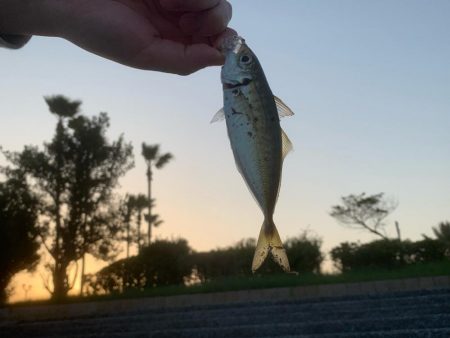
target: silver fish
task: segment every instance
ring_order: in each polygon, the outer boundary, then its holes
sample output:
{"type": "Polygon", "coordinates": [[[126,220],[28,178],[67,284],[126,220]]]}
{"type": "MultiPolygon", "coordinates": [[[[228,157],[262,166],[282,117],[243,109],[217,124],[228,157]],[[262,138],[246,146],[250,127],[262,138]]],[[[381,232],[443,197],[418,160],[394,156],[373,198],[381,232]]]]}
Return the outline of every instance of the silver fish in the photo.
{"type": "Polygon", "coordinates": [[[283,159],[292,148],[292,144],[280,126],[279,117],[293,115],[292,111],[279,99],[273,95],[260,64],[256,56],[241,37],[234,36],[224,41],[222,48],[225,58],[225,63],[221,72],[221,79],[223,86],[224,108],[217,112],[212,122],[225,118],[229,138],[237,167],[261,209],[264,215],[264,220],[259,236],[252,264],[253,273],[259,268],[270,253],[275,262],[281,266],[284,271],[289,272],[290,268],[288,258],[273,220],[273,214],[278,195],[280,185],[283,159]]]}

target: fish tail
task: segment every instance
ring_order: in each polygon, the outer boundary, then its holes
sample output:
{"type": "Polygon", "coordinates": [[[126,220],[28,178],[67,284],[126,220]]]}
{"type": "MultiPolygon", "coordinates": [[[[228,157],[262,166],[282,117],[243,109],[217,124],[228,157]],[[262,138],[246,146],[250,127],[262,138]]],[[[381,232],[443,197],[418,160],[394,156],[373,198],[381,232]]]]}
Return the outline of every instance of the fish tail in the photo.
{"type": "Polygon", "coordinates": [[[269,221],[265,220],[261,228],[252,264],[252,273],[259,269],[262,264],[270,253],[274,261],[286,272],[290,272],[290,268],[288,259],[286,253],[279,235],[275,225],[273,221],[269,221]]]}

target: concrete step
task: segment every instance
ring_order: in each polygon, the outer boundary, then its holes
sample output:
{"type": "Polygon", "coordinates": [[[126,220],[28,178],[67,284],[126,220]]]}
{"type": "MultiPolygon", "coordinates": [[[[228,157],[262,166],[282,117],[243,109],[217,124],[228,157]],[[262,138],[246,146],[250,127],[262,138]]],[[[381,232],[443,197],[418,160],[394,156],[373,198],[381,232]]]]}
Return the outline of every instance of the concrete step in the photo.
{"type": "Polygon", "coordinates": [[[126,331],[138,330],[143,327],[149,330],[184,329],[203,327],[204,328],[212,328],[245,325],[249,323],[260,323],[273,324],[297,322],[308,323],[318,323],[334,321],[369,320],[387,318],[392,318],[443,314],[450,309],[447,304],[426,304],[418,302],[417,304],[400,307],[385,306],[376,308],[368,307],[363,311],[359,309],[345,309],[341,310],[331,309],[316,309],[311,311],[303,310],[299,311],[294,306],[287,309],[273,308],[271,313],[253,314],[254,308],[243,309],[244,313],[224,312],[222,317],[217,309],[213,314],[208,311],[196,311],[194,317],[191,312],[176,313],[171,317],[165,314],[163,319],[146,315],[127,316],[103,318],[93,318],[81,320],[52,321],[21,325],[23,333],[34,332],[35,337],[52,335],[57,336],[64,334],[74,336],[92,331],[100,331],[113,333],[124,329],[124,323],[126,323],[126,331]]]}
{"type": "Polygon", "coordinates": [[[156,310],[123,312],[116,315],[76,318],[64,320],[26,322],[0,322],[0,338],[45,337],[77,338],[84,337],[225,337],[233,336],[246,337],[296,336],[329,337],[356,337],[360,335],[378,337],[385,336],[386,331],[394,337],[414,335],[425,336],[445,335],[450,329],[450,289],[430,291],[399,293],[374,296],[345,297],[298,301],[266,302],[257,302],[218,306],[219,305],[156,310]]]}

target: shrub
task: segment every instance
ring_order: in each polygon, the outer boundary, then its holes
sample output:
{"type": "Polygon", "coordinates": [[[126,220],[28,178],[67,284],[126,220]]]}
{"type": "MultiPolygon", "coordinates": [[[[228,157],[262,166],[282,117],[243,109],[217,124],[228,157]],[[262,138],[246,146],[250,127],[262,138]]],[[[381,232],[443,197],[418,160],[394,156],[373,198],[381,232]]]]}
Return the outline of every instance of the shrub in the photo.
{"type": "Polygon", "coordinates": [[[140,290],[153,287],[167,285],[182,284],[184,280],[192,271],[192,266],[190,257],[191,249],[186,240],[182,239],[172,241],[164,240],[157,240],[150,245],[142,249],[141,253],[137,256],[132,257],[120,260],[104,268],[94,275],[87,276],[88,292],[92,294],[110,293],[121,292],[127,289],[136,289],[140,290]]]}
{"type": "Polygon", "coordinates": [[[393,240],[377,240],[365,244],[345,242],[332,249],[330,253],[335,266],[342,272],[358,269],[374,268],[393,269],[412,264],[437,261],[442,260],[446,258],[446,245],[442,241],[426,238],[417,242],[393,240]]]}
{"type": "Polygon", "coordinates": [[[306,231],[297,237],[291,238],[286,241],[285,245],[291,268],[291,270],[301,273],[306,273],[311,272],[316,273],[320,273],[320,268],[323,261],[324,257],[321,251],[322,240],[318,237],[310,235],[306,231]]]}

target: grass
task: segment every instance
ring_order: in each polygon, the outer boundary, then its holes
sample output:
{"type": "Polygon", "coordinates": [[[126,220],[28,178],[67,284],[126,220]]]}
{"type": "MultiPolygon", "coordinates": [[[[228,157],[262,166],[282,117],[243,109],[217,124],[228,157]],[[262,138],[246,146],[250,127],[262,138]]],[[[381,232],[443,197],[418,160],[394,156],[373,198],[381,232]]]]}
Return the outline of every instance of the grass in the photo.
{"type": "MultiPolygon", "coordinates": [[[[65,303],[73,303],[89,301],[97,301],[119,299],[182,295],[183,294],[193,294],[269,288],[329,284],[348,283],[421,277],[437,276],[444,275],[450,275],[450,261],[443,261],[441,262],[436,262],[412,265],[402,268],[390,270],[380,270],[371,269],[355,271],[339,274],[305,274],[293,275],[285,274],[267,275],[263,276],[259,275],[221,278],[212,280],[200,285],[188,286],[178,285],[153,288],[140,291],[130,291],[120,294],[113,294],[100,296],[78,297],[69,297],[65,303]]],[[[49,299],[44,301],[40,301],[17,303],[13,306],[35,305],[42,304],[53,304],[49,299]]]]}

